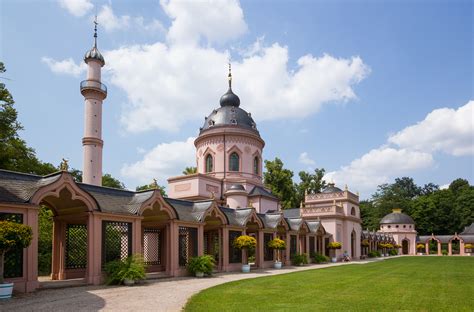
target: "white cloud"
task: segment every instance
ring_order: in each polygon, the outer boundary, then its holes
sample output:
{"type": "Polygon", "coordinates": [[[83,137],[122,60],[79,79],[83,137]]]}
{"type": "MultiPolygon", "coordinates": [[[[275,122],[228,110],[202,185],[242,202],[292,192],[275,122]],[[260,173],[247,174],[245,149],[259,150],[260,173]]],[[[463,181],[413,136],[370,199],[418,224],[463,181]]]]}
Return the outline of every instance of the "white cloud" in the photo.
{"type": "Polygon", "coordinates": [[[91,2],[90,0],[58,0],[59,5],[63,8],[65,9],[71,14],[77,17],[81,17],[83,16],[91,10],[94,6],[91,2]]]}
{"type": "Polygon", "coordinates": [[[431,154],[417,151],[413,151],[405,149],[397,149],[385,146],[372,150],[365,154],[361,157],[354,160],[347,166],[343,166],[338,171],[328,172],[325,176],[325,180],[328,181],[332,179],[339,185],[348,184],[350,189],[355,188],[364,193],[375,190],[376,186],[390,181],[393,177],[418,170],[430,167],[435,163],[431,154]]]}
{"type": "Polygon", "coordinates": [[[424,120],[416,124],[408,127],[391,136],[388,141],[403,148],[407,148],[429,152],[441,151],[454,156],[474,155],[474,101],[470,101],[457,109],[443,108],[434,110],[426,116],[424,120]]]}
{"type": "Polygon", "coordinates": [[[446,184],[439,186],[439,189],[444,190],[449,188],[450,184],[446,184]]]}
{"type": "Polygon", "coordinates": [[[72,58],[69,58],[61,61],[57,61],[48,57],[44,57],[40,60],[44,63],[49,67],[52,72],[59,74],[71,75],[72,76],[77,77],[86,71],[86,64],[84,63],[77,65],[72,58]]]}
{"type": "Polygon", "coordinates": [[[182,170],[188,166],[195,166],[195,155],[194,138],[190,137],[185,141],[175,141],[168,143],[163,143],[159,144],[151,150],[146,153],[141,160],[132,164],[125,164],[121,170],[121,175],[128,178],[132,178],[142,184],[149,183],[154,177],[159,181],[161,185],[167,185],[166,179],[171,176],[181,175],[182,170]]]}
{"type": "Polygon", "coordinates": [[[97,19],[101,26],[103,26],[106,31],[110,31],[126,29],[130,26],[130,16],[126,15],[120,16],[116,16],[113,11],[112,7],[109,5],[103,5],[97,17],[97,19]]]}
{"type": "Polygon", "coordinates": [[[300,163],[305,164],[303,165],[313,166],[315,165],[315,161],[309,157],[308,153],[306,152],[304,152],[300,154],[298,159],[300,163]]]}
{"type": "Polygon", "coordinates": [[[244,20],[243,12],[237,0],[225,0],[217,1],[213,0],[201,1],[181,1],[161,0],[160,3],[165,12],[173,21],[168,33],[168,41],[178,43],[197,43],[201,38],[205,38],[210,42],[224,42],[236,38],[242,34],[247,30],[247,26],[244,20]]]}
{"type": "Polygon", "coordinates": [[[152,32],[157,32],[162,33],[166,32],[166,30],[162,23],[158,20],[157,19],[153,19],[149,22],[145,22],[144,18],[142,16],[138,16],[133,19],[134,22],[137,27],[145,31],[152,32]]]}

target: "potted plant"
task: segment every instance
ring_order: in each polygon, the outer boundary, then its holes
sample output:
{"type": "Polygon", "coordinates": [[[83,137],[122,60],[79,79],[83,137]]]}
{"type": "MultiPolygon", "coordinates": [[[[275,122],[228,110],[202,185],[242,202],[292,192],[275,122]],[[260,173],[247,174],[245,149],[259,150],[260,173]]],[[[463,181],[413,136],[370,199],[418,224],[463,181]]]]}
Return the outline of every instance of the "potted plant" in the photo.
{"type": "Polygon", "coordinates": [[[129,257],[123,260],[118,260],[112,261],[106,264],[105,269],[107,276],[106,284],[123,284],[127,286],[131,286],[140,280],[144,280],[146,277],[146,266],[142,256],[138,254],[129,257]]]}
{"type": "Polygon", "coordinates": [[[292,259],[292,264],[296,266],[301,266],[305,264],[308,264],[308,255],[304,253],[300,254],[295,254],[292,259]]]}
{"type": "Polygon", "coordinates": [[[416,247],[418,251],[418,255],[422,255],[423,253],[424,248],[425,250],[425,245],[421,243],[418,243],[416,246],[416,247]]]}
{"type": "Polygon", "coordinates": [[[387,256],[391,255],[391,251],[394,247],[394,245],[390,243],[386,243],[388,244],[385,244],[386,250],[386,256],[387,256]]]}
{"type": "Polygon", "coordinates": [[[284,240],[277,238],[273,239],[268,242],[268,247],[271,249],[276,250],[277,254],[276,260],[274,264],[274,268],[277,269],[281,269],[282,265],[281,258],[281,254],[280,256],[281,250],[286,250],[286,244],[284,240]]]}
{"type": "Polygon", "coordinates": [[[465,250],[466,254],[466,255],[470,256],[473,248],[474,248],[474,244],[468,243],[464,245],[465,250]]]}
{"type": "Polygon", "coordinates": [[[246,235],[241,235],[234,240],[233,244],[235,248],[242,250],[243,254],[244,262],[242,266],[242,273],[246,273],[250,272],[250,266],[248,263],[248,250],[250,250],[255,249],[257,241],[254,237],[246,235]]]}
{"type": "Polygon", "coordinates": [[[187,264],[187,268],[190,273],[195,275],[197,277],[202,277],[205,275],[203,274],[209,275],[211,274],[215,265],[215,260],[213,256],[209,255],[202,255],[204,256],[192,257],[187,264]]]}
{"type": "Polygon", "coordinates": [[[334,241],[335,242],[330,242],[327,247],[327,248],[331,250],[332,257],[331,261],[334,263],[337,262],[337,258],[335,252],[335,250],[340,249],[342,248],[342,244],[340,242],[334,241]]]}
{"type": "Polygon", "coordinates": [[[23,249],[27,247],[31,244],[33,234],[32,233],[32,229],[30,226],[18,223],[7,221],[0,221],[0,299],[6,299],[11,298],[13,289],[13,283],[4,283],[4,264],[5,254],[9,251],[19,249],[23,249]]]}

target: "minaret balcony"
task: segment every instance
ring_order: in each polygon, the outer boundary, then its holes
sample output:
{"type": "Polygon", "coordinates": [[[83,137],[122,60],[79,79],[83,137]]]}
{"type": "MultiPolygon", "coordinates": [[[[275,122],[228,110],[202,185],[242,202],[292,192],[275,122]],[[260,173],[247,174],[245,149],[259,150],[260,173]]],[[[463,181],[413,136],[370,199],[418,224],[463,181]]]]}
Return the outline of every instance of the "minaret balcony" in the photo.
{"type": "Polygon", "coordinates": [[[106,85],[98,81],[94,80],[85,80],[80,83],[80,88],[81,94],[85,96],[85,92],[86,93],[90,91],[93,91],[101,93],[104,97],[104,99],[107,95],[107,89],[106,85]]]}

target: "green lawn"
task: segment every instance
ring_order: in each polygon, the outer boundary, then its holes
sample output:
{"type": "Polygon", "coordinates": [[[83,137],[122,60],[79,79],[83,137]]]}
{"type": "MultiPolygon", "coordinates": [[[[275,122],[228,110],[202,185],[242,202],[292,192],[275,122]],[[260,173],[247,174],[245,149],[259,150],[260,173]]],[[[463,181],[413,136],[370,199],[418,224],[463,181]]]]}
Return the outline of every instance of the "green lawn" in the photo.
{"type": "Polygon", "coordinates": [[[192,297],[186,306],[184,311],[383,311],[409,310],[414,311],[474,311],[474,257],[403,257],[360,265],[356,264],[238,281],[220,285],[203,291],[192,297]]]}

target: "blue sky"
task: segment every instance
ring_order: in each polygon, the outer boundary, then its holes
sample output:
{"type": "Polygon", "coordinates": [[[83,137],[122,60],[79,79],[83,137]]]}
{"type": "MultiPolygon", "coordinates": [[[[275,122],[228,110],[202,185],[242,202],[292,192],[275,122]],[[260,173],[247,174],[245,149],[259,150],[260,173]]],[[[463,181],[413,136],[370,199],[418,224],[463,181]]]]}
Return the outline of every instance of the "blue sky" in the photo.
{"type": "Polygon", "coordinates": [[[398,176],[412,176],[418,184],[433,182],[443,186],[459,176],[474,181],[473,78],[472,1],[241,1],[178,3],[174,1],[91,1],[87,0],[29,1],[6,0],[0,3],[1,25],[0,59],[7,65],[7,86],[13,94],[24,130],[21,134],[43,160],[56,164],[65,156],[75,168],[82,168],[83,99],[79,91],[79,82],[85,78],[83,55],[92,45],[92,20],[97,11],[99,18],[99,48],[106,58],[103,81],[110,89],[103,107],[104,170],[119,178],[130,188],[147,183],[155,176],[164,185],[167,177],[179,174],[186,165],[194,165],[192,138],[196,136],[205,116],[218,106],[219,97],[226,91],[226,60],[231,57],[234,70],[234,89],[241,99],[241,107],[251,112],[266,143],[264,158],[280,157],[293,172],[324,167],[334,181],[368,197],[380,183],[393,181],[398,176]]]}

